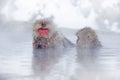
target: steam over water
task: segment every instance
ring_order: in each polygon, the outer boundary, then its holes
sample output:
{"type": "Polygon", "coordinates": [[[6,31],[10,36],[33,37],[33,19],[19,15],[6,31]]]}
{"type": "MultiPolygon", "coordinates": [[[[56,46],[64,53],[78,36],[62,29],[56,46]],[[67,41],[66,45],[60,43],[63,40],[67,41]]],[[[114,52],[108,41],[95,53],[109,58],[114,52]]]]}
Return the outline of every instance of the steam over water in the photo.
{"type": "Polygon", "coordinates": [[[120,80],[120,75],[119,77],[120,71],[120,32],[120,1],[118,0],[62,0],[8,0],[1,0],[0,3],[0,80],[120,80]],[[97,50],[81,50],[76,48],[76,47],[64,49],[60,48],[61,49],[35,50],[32,47],[32,24],[37,18],[44,17],[50,17],[48,16],[53,16],[56,23],[59,28],[58,30],[65,35],[68,39],[74,43],[76,42],[76,38],[75,34],[76,30],[85,26],[89,26],[96,30],[97,33],[102,45],[103,45],[101,49],[97,50]]]}
{"type": "Polygon", "coordinates": [[[1,0],[0,3],[0,14],[1,20],[6,22],[7,21],[28,21],[33,22],[37,19],[41,18],[42,17],[50,17],[50,16],[54,17],[54,21],[56,22],[59,27],[64,27],[77,29],[81,28],[85,26],[89,26],[95,29],[102,30],[106,30],[116,32],[120,32],[120,1],[118,0],[59,0],[50,0],[52,1],[46,0],[1,0]]]}
{"type": "MultiPolygon", "coordinates": [[[[64,49],[52,49],[44,50],[37,49],[39,50],[33,50],[32,47],[32,36],[31,32],[26,29],[22,30],[23,29],[19,28],[18,32],[15,28],[11,30],[7,28],[2,28],[1,32],[0,33],[1,38],[0,43],[0,80],[120,80],[120,75],[119,77],[120,71],[120,67],[119,69],[120,63],[120,58],[119,60],[120,54],[120,37],[118,33],[106,32],[97,31],[97,33],[101,42],[103,46],[101,49],[97,50],[81,50],[76,48],[76,47],[64,49]]],[[[74,34],[77,30],[66,29],[62,28],[64,29],[60,29],[63,33],[68,38],[74,43],[75,43],[76,38],[74,34]]],[[[18,25],[12,25],[13,27],[15,26],[20,27],[20,24],[18,25]]],[[[29,26],[27,25],[26,25],[24,26],[29,26]]]]}

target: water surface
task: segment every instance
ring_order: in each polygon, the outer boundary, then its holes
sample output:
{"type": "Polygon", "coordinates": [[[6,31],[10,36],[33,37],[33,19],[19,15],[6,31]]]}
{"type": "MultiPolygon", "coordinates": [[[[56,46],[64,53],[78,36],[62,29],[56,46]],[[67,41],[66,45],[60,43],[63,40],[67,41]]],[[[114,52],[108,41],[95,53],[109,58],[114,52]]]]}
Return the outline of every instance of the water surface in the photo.
{"type": "MultiPolygon", "coordinates": [[[[98,32],[99,38],[103,46],[101,49],[97,50],[81,50],[74,47],[74,48],[61,49],[35,50],[32,49],[32,38],[31,33],[26,34],[25,32],[9,31],[10,30],[6,31],[7,30],[0,32],[0,38],[1,36],[0,45],[0,80],[120,80],[120,75],[119,77],[120,71],[120,34],[107,32],[98,32]]],[[[76,38],[73,33],[69,32],[66,33],[71,33],[71,37],[70,34],[69,34],[68,38],[75,43],[75,40],[76,38]]],[[[65,33],[64,31],[64,35],[68,35],[65,33]]]]}

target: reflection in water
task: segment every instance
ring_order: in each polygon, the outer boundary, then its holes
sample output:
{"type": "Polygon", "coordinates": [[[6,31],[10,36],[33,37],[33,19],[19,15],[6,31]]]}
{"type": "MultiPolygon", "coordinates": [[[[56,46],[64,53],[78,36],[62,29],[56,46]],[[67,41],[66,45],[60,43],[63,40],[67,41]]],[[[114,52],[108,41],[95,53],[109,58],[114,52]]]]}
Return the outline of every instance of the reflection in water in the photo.
{"type": "Polygon", "coordinates": [[[63,52],[63,49],[53,48],[55,49],[51,48],[49,49],[34,49],[33,52],[33,60],[32,64],[33,70],[35,77],[41,77],[39,78],[43,80],[50,72],[53,67],[58,61],[63,52]]]}
{"type": "Polygon", "coordinates": [[[76,49],[77,51],[77,62],[78,66],[77,64],[78,67],[76,69],[76,73],[74,77],[73,78],[73,79],[78,80],[97,80],[95,72],[97,72],[98,64],[97,65],[97,60],[99,52],[99,49],[82,49],[78,48],[76,49]]]}
{"type": "MultiPolygon", "coordinates": [[[[104,33],[104,36],[103,33],[102,33],[100,38],[103,46],[104,47],[98,50],[80,49],[79,49],[75,47],[74,48],[60,49],[52,49],[44,50],[46,49],[38,50],[33,50],[33,54],[32,51],[32,45],[31,47],[32,40],[30,40],[33,38],[27,35],[24,35],[24,32],[18,35],[21,35],[19,36],[15,34],[12,36],[10,35],[14,33],[2,32],[0,32],[1,37],[0,44],[0,80],[120,80],[120,36],[116,34],[112,34],[104,33]],[[114,40],[114,41],[111,39],[112,37],[114,40]]],[[[74,39],[72,35],[72,39],[74,39]]],[[[19,32],[14,32],[17,33],[19,32]]]]}
{"type": "MultiPolygon", "coordinates": [[[[75,73],[73,77],[73,80],[119,80],[120,78],[118,74],[119,72],[118,65],[115,64],[119,64],[115,62],[117,61],[113,61],[111,60],[115,60],[119,57],[116,56],[119,56],[113,53],[112,54],[104,52],[105,51],[106,51],[106,49],[104,50],[105,49],[99,49],[95,50],[91,49],[93,50],[87,49],[81,49],[77,48],[77,62],[78,64],[75,73]]],[[[113,51],[109,50],[108,51],[112,52],[113,51]]]]}
{"type": "Polygon", "coordinates": [[[84,65],[84,67],[88,67],[88,65],[91,66],[93,64],[95,64],[97,56],[98,53],[99,55],[99,50],[97,49],[98,50],[92,49],[83,49],[77,48],[77,55],[78,59],[77,57],[78,64],[79,63],[84,65]]]}

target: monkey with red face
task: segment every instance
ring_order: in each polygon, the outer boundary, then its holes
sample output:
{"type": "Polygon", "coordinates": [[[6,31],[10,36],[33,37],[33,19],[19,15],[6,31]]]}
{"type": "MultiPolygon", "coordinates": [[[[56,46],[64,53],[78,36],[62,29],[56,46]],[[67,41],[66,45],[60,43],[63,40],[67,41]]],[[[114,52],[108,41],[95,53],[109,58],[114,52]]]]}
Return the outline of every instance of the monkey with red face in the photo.
{"type": "Polygon", "coordinates": [[[33,47],[36,48],[45,48],[60,47],[67,47],[73,45],[73,43],[72,43],[66,38],[58,33],[56,29],[56,26],[51,19],[47,18],[42,19],[38,20],[34,23],[33,28],[33,47]]]}

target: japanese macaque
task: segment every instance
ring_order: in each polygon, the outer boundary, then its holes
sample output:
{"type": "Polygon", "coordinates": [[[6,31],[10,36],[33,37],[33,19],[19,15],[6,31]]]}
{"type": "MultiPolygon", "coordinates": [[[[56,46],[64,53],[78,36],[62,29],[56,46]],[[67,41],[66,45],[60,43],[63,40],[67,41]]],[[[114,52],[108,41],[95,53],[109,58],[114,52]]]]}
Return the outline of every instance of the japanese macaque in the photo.
{"type": "Polygon", "coordinates": [[[62,46],[63,47],[67,47],[71,45],[73,45],[70,41],[63,36],[59,34],[57,30],[56,31],[56,26],[51,19],[47,18],[42,19],[38,20],[34,23],[33,28],[33,47],[36,48],[49,48],[58,46],[61,47],[62,46]]]}
{"type": "Polygon", "coordinates": [[[80,30],[76,33],[77,39],[77,41],[76,42],[78,47],[83,48],[88,48],[92,49],[100,47],[101,45],[100,40],[99,42],[98,37],[95,31],[92,29],[88,27],[86,27],[80,30]]]}

